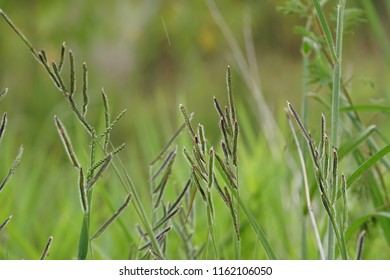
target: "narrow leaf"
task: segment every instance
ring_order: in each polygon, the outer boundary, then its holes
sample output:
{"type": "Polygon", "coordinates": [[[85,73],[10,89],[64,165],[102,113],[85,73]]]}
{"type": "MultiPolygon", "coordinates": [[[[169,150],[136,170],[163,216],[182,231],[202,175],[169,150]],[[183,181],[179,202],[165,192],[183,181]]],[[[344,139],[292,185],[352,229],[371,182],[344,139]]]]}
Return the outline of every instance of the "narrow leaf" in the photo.
{"type": "Polygon", "coordinates": [[[98,238],[101,234],[103,234],[106,229],[112,224],[125,209],[128,205],[129,204],[132,197],[131,194],[128,194],[125,201],[115,213],[104,223],[101,227],[91,238],[91,240],[98,238]]]}

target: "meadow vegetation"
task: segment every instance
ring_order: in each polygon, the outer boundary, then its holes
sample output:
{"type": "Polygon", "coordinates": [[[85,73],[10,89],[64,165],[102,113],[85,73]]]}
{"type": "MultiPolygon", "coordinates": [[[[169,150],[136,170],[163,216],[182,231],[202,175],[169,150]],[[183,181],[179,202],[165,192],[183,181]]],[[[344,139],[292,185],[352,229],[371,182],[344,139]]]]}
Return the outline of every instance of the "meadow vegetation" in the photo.
{"type": "MultiPolygon", "coordinates": [[[[79,14],[69,8],[68,12],[81,27],[63,23],[56,15],[62,4],[36,8],[42,18],[31,18],[43,34],[50,34],[49,24],[55,25],[55,44],[22,23],[9,4],[1,8],[0,37],[5,41],[1,56],[1,82],[0,109],[2,116],[0,127],[0,259],[354,259],[386,259],[390,257],[389,130],[385,125],[390,110],[388,82],[385,77],[390,73],[389,40],[386,15],[390,15],[390,4],[371,1],[347,1],[291,0],[249,5],[244,9],[233,1],[228,1],[226,7],[211,0],[195,4],[189,15],[186,4],[168,3],[156,5],[153,0],[135,4],[122,3],[108,10],[106,17],[115,11],[122,20],[129,17],[124,11],[134,9],[143,16],[131,20],[131,27],[122,26],[114,38],[103,37],[116,27],[93,28],[94,13],[79,14]],[[48,43],[46,48],[37,47],[37,42],[48,43]],[[191,19],[180,24],[183,14],[191,19]],[[148,33],[147,40],[134,43],[148,33]],[[263,17],[252,14],[257,9],[263,17]],[[275,36],[275,25],[281,27],[275,36]]],[[[72,8],[83,12],[83,3],[72,8]]]]}

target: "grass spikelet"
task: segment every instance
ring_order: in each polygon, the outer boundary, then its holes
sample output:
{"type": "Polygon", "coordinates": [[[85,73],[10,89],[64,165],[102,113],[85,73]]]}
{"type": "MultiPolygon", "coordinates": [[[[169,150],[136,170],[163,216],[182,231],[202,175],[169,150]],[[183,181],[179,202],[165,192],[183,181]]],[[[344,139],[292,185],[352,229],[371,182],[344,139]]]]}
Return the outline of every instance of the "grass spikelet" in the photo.
{"type": "Polygon", "coordinates": [[[69,50],[69,54],[70,68],[70,95],[74,95],[74,94],[76,91],[76,76],[75,63],[75,59],[72,50],[69,50]]]}
{"type": "Polygon", "coordinates": [[[131,194],[128,194],[125,200],[125,201],[113,215],[100,227],[100,229],[91,237],[91,241],[92,240],[97,238],[103,234],[106,229],[112,224],[125,209],[129,204],[131,200],[132,196],[131,194]]]}
{"type": "Polygon", "coordinates": [[[201,150],[202,154],[205,155],[206,153],[206,139],[205,137],[204,126],[200,124],[198,126],[198,134],[200,142],[201,150]]]}
{"type": "Polygon", "coordinates": [[[206,194],[205,193],[202,186],[201,185],[198,179],[198,177],[194,169],[192,169],[192,176],[194,180],[195,185],[198,191],[199,191],[204,202],[207,202],[206,194]]]}
{"type": "Polygon", "coordinates": [[[12,215],[10,216],[1,224],[0,225],[0,233],[3,231],[12,218],[12,215]]]}
{"type": "Polygon", "coordinates": [[[347,191],[346,193],[347,187],[347,182],[345,177],[343,173],[341,176],[342,180],[341,189],[341,191],[343,202],[343,216],[342,220],[343,224],[342,228],[344,232],[347,230],[348,224],[348,208],[347,191]]]}
{"type": "Polygon", "coordinates": [[[61,91],[66,95],[67,90],[60,73],[60,71],[57,65],[53,60],[51,64],[51,65],[57,80],[60,86],[61,91]]]}
{"type": "Polygon", "coordinates": [[[42,254],[40,258],[40,260],[44,260],[48,257],[50,248],[53,240],[53,236],[50,236],[42,254]]]}
{"type": "Polygon", "coordinates": [[[238,149],[238,139],[239,129],[237,120],[234,121],[233,138],[233,156],[232,154],[233,160],[233,165],[237,167],[238,155],[237,151],[238,149]]]}
{"type": "Polygon", "coordinates": [[[1,184],[0,185],[0,193],[6,184],[10,179],[15,172],[19,165],[23,154],[24,149],[22,145],[19,149],[18,153],[14,161],[5,178],[1,184]]]}
{"type": "Polygon", "coordinates": [[[94,176],[90,179],[85,187],[86,190],[88,191],[92,188],[99,178],[103,173],[105,170],[109,165],[112,159],[112,154],[109,154],[103,161],[100,167],[94,176]]]}
{"type": "Polygon", "coordinates": [[[107,129],[110,127],[110,121],[111,123],[110,116],[110,109],[107,96],[103,88],[102,90],[102,95],[104,108],[105,120],[105,124],[106,130],[103,147],[103,149],[106,153],[108,151],[108,147],[110,138],[110,130],[107,129]]]}
{"type": "Polygon", "coordinates": [[[236,113],[235,108],[233,91],[232,84],[231,73],[231,69],[229,65],[228,65],[226,73],[226,79],[228,94],[228,99],[230,111],[230,117],[231,115],[230,123],[232,124],[235,122],[236,118],[236,113]]]}
{"type": "Polygon", "coordinates": [[[0,142],[2,138],[5,132],[5,131],[7,124],[7,113],[4,113],[2,117],[1,123],[0,126],[0,142]]]}
{"type": "Polygon", "coordinates": [[[69,158],[72,163],[73,166],[79,169],[81,167],[75,153],[73,148],[69,137],[62,123],[57,116],[54,116],[55,123],[56,127],[64,146],[69,158]]]}
{"type": "Polygon", "coordinates": [[[214,165],[214,150],[212,146],[210,149],[209,157],[208,174],[208,190],[210,191],[211,188],[213,184],[214,165]]]}
{"type": "Polygon", "coordinates": [[[179,107],[180,110],[182,114],[186,124],[188,130],[192,138],[193,139],[194,139],[196,135],[195,135],[194,131],[190,122],[190,120],[186,111],[184,105],[180,104],[179,107]]]}
{"type": "Polygon", "coordinates": [[[88,71],[86,63],[84,61],[82,68],[83,73],[82,76],[83,87],[82,88],[83,97],[82,116],[85,117],[87,113],[88,103],[89,103],[88,92],[88,71]]]}
{"type": "Polygon", "coordinates": [[[215,156],[219,164],[222,169],[223,173],[222,173],[226,178],[230,184],[234,189],[238,189],[236,183],[233,181],[236,179],[233,173],[228,169],[227,165],[223,162],[222,158],[217,154],[219,153],[215,153],[215,156]]]}
{"type": "Polygon", "coordinates": [[[310,135],[305,128],[300,119],[297,113],[291,104],[287,101],[288,108],[292,115],[298,126],[298,127],[307,141],[312,142],[311,136],[310,135]]]}
{"type": "Polygon", "coordinates": [[[61,53],[60,60],[58,65],[58,69],[61,74],[63,68],[65,56],[66,49],[66,45],[65,42],[63,42],[61,48],[61,53]]]}
{"type": "Polygon", "coordinates": [[[228,135],[227,126],[226,128],[225,123],[223,119],[224,118],[221,118],[219,123],[221,132],[222,132],[224,140],[224,142],[226,145],[226,150],[229,156],[232,156],[232,152],[230,147],[230,143],[228,135]]]}

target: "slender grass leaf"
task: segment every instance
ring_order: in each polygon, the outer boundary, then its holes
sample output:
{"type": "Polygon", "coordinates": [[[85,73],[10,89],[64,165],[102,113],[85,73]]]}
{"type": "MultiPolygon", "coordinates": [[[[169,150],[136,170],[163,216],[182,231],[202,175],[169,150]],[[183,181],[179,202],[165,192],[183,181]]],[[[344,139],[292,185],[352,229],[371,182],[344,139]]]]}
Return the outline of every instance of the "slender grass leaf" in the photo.
{"type": "Polygon", "coordinates": [[[373,155],[358,168],[351,174],[347,180],[347,184],[348,188],[366,171],[379,160],[380,160],[386,156],[390,151],[390,144],[389,144],[373,155]]]}
{"type": "Polygon", "coordinates": [[[103,234],[108,227],[117,219],[119,215],[123,212],[130,202],[132,195],[130,194],[128,194],[125,200],[125,201],[115,213],[103,224],[100,228],[91,238],[91,240],[98,238],[102,234],[103,234]]]}
{"type": "Polygon", "coordinates": [[[3,231],[12,218],[12,215],[10,216],[1,224],[0,225],[0,233],[3,231]]]}
{"type": "Polygon", "coordinates": [[[354,150],[363,142],[370,137],[373,132],[375,131],[376,127],[377,126],[372,125],[367,128],[359,133],[355,136],[343,143],[338,151],[339,156],[340,160],[344,157],[349,154],[354,150]]]}

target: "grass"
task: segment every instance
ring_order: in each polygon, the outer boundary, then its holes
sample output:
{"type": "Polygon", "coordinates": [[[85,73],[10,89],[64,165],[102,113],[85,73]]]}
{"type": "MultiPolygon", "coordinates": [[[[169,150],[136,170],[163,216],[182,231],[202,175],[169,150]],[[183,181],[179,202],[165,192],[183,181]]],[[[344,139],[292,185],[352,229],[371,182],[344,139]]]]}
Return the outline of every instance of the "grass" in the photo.
{"type": "MultiPolygon", "coordinates": [[[[312,0],[305,11],[305,25],[299,29],[302,37],[303,87],[301,114],[288,102],[286,123],[290,126],[293,140],[284,130],[283,118],[275,115],[265,101],[259,80],[252,36],[246,20],[245,55],[214,2],[207,1],[208,7],[231,48],[237,69],[228,67],[226,72],[227,106],[221,106],[220,97],[209,98],[209,109],[215,109],[213,122],[194,125],[201,115],[188,113],[187,108],[197,107],[185,101],[178,107],[176,124],[172,125],[164,118],[155,126],[146,121],[151,115],[142,116],[130,111],[131,118],[139,118],[140,147],[156,155],[149,165],[148,178],[142,180],[134,179],[134,163],[124,163],[126,147],[115,135],[121,134],[121,126],[128,115],[125,110],[113,115],[111,98],[103,88],[98,95],[93,93],[90,72],[86,63],[78,64],[74,53],[63,43],[58,56],[52,62],[45,50],[38,51],[3,11],[1,15],[26,45],[64,99],[62,110],[52,110],[46,129],[57,129],[57,138],[42,137],[41,143],[62,143],[63,149],[53,155],[29,157],[20,166],[26,168],[12,180],[13,186],[29,184],[30,191],[39,192],[41,200],[34,201],[26,194],[19,194],[17,204],[22,211],[4,220],[0,227],[2,231],[3,258],[104,259],[126,258],[135,259],[302,259],[348,259],[376,258],[379,249],[389,243],[389,210],[386,175],[389,168],[386,156],[390,150],[383,133],[376,126],[366,125],[360,115],[363,110],[387,112],[387,106],[356,105],[352,102],[351,89],[342,72],[342,44],[344,36],[343,20],[348,11],[345,1],[339,1],[334,28],[320,2],[312,0]],[[239,74],[250,90],[256,108],[264,109],[253,112],[241,95],[233,94],[235,75],[239,74]],[[34,213],[42,213],[55,218],[40,226],[23,220],[34,213]],[[317,99],[322,101],[323,114],[318,120],[313,108],[317,99]],[[46,186],[59,186],[58,179],[68,188],[50,192],[46,186]],[[357,194],[367,183],[370,187],[364,197],[357,194]],[[56,209],[50,216],[42,207],[45,200],[49,209],[56,209]],[[326,119],[330,119],[329,137],[326,119]],[[169,139],[164,146],[160,138],[169,139]],[[298,151],[299,165],[294,162],[298,151]],[[23,232],[31,232],[27,240],[23,232]],[[258,127],[262,128],[262,135],[258,135],[258,127]],[[164,147],[158,153],[156,146],[164,147]],[[293,141],[296,148],[289,147],[293,141]]],[[[0,199],[4,209],[12,209],[12,202],[4,200],[4,196],[13,197],[12,188],[5,188],[0,199]]],[[[3,181],[8,182],[20,162],[22,148],[3,181]]],[[[0,137],[4,135],[8,117],[3,114],[0,137]]],[[[12,145],[5,143],[6,159],[12,145]]],[[[168,107],[175,109],[176,105],[167,102],[168,107]]],[[[380,257],[388,257],[384,251],[380,257]]]]}

